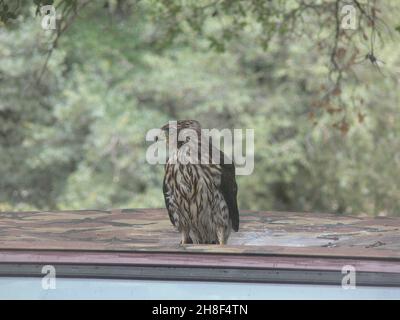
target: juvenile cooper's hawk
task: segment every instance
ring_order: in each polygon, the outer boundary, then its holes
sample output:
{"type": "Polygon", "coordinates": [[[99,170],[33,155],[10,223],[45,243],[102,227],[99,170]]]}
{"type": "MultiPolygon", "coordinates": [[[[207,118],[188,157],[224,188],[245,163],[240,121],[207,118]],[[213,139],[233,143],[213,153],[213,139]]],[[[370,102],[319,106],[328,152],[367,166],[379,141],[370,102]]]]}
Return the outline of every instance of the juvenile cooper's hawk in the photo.
{"type": "Polygon", "coordinates": [[[237,186],[235,178],[235,167],[232,161],[225,161],[224,153],[212,146],[209,140],[202,137],[200,124],[194,120],[182,120],[175,122],[176,126],[172,129],[168,123],[161,128],[168,136],[173,129],[177,136],[183,131],[188,129],[195,133],[195,137],[188,137],[183,141],[177,141],[176,147],[166,163],[163,190],[166,207],[172,224],[178,229],[182,236],[181,244],[193,243],[198,244],[226,244],[231,230],[238,231],[239,225],[239,214],[237,204],[237,186]],[[198,164],[187,160],[192,156],[198,156],[198,164]],[[214,154],[219,154],[219,162],[212,162],[212,158],[214,154]]]}

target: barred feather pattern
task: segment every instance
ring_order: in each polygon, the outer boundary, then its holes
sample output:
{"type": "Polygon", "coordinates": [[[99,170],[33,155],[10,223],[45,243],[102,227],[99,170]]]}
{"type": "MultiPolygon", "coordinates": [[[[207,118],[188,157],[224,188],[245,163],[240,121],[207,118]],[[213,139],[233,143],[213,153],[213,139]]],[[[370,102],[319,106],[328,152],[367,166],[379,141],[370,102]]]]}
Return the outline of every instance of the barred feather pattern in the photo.
{"type": "Polygon", "coordinates": [[[180,148],[171,156],[166,165],[164,183],[165,198],[170,219],[176,228],[181,232],[182,238],[181,243],[208,244],[226,244],[231,231],[232,225],[227,204],[219,189],[221,181],[221,167],[217,164],[182,164],[182,159],[186,156],[184,148],[180,148]]]}

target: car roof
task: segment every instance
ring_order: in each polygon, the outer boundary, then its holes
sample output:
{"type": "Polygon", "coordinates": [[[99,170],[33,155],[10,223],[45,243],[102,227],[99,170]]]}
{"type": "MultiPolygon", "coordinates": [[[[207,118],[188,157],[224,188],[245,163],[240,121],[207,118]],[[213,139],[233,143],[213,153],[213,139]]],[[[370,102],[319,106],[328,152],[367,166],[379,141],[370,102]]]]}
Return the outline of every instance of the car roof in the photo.
{"type": "Polygon", "coordinates": [[[116,209],[111,210],[46,211],[38,212],[0,212],[0,249],[31,249],[118,251],[182,252],[223,253],[242,255],[250,254],[261,255],[265,254],[327,256],[345,257],[400,258],[400,218],[390,217],[361,217],[316,213],[240,211],[240,229],[238,233],[233,232],[227,246],[211,245],[179,245],[180,238],[178,233],[172,226],[164,209],[116,209]]]}

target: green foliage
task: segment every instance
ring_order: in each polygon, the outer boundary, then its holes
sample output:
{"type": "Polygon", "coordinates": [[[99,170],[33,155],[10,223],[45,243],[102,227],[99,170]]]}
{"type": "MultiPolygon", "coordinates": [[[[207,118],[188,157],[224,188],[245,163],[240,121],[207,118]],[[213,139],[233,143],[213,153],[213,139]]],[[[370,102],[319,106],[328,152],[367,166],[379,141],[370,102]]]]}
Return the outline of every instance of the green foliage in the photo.
{"type": "MultiPolygon", "coordinates": [[[[399,41],[388,42],[382,51],[385,63],[380,72],[364,60],[353,71],[363,80],[362,84],[351,78],[344,78],[340,100],[350,107],[343,109],[338,98],[321,105],[329,73],[329,57],[315,49],[316,38],[305,36],[295,37],[284,32],[271,39],[266,50],[262,39],[270,36],[264,31],[273,27],[279,17],[261,19],[261,13],[254,8],[253,16],[243,9],[239,1],[230,7],[224,0],[217,8],[208,7],[211,17],[204,18],[202,10],[190,10],[179,24],[172,23],[187,11],[176,2],[132,1],[110,1],[109,7],[103,8],[94,3],[79,13],[79,17],[61,37],[46,67],[44,57],[54,34],[40,29],[40,17],[35,16],[35,7],[30,7],[30,15],[18,22],[14,28],[0,31],[0,210],[67,209],[126,207],[163,207],[161,187],[163,167],[149,165],[145,159],[147,130],[160,127],[170,119],[183,118],[197,119],[207,128],[253,128],[255,132],[255,169],[252,175],[238,177],[240,207],[244,209],[335,212],[348,214],[395,215],[400,213],[400,123],[399,118],[400,92],[395,71],[399,64],[399,41]]],[[[264,1],[252,1],[261,7],[264,1]]]]}

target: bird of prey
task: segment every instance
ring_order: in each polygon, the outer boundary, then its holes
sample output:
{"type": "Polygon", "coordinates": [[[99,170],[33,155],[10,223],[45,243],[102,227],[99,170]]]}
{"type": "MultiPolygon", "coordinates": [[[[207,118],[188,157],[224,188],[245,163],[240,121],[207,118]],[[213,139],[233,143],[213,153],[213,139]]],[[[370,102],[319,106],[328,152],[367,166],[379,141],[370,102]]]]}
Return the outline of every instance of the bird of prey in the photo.
{"type": "Polygon", "coordinates": [[[174,130],[178,137],[183,130],[190,130],[196,134],[188,137],[183,141],[177,140],[176,147],[170,155],[165,166],[165,174],[163,184],[163,192],[166,206],[170,220],[181,234],[181,244],[226,244],[232,229],[237,232],[239,228],[239,215],[237,203],[237,186],[235,178],[235,167],[232,161],[226,161],[227,158],[224,153],[212,145],[209,138],[205,140],[202,136],[200,123],[194,120],[178,120],[173,129],[168,123],[161,128],[167,136],[174,130]],[[188,157],[198,156],[198,162],[188,161],[188,157]],[[219,161],[211,161],[214,154],[219,154],[219,161]]]}

